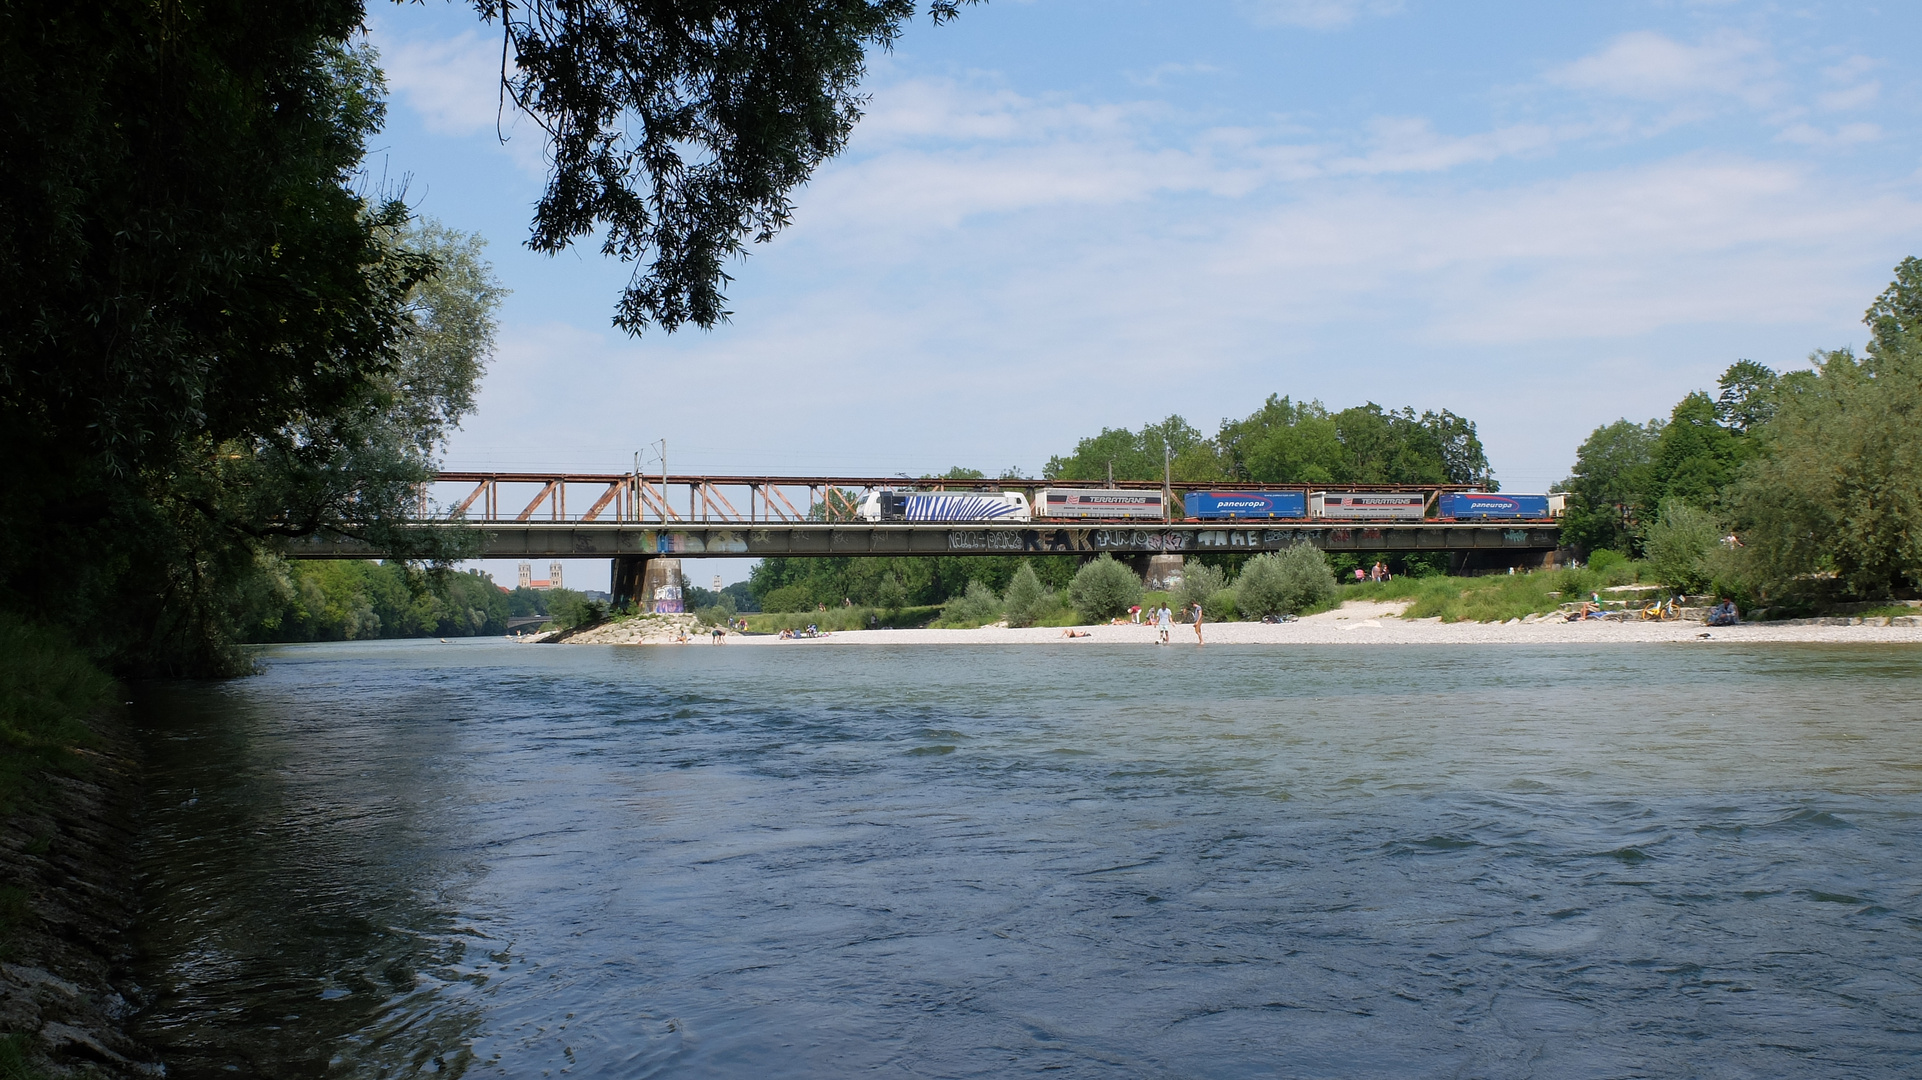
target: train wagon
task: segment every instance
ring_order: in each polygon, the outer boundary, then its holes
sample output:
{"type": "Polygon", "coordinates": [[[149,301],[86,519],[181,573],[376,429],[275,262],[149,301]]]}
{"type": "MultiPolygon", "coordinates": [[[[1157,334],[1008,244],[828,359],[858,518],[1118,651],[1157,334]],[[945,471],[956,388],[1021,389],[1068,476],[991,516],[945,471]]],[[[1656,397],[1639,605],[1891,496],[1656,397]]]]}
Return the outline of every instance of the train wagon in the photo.
{"type": "Polygon", "coordinates": [[[1307,496],[1304,491],[1191,491],[1182,496],[1187,518],[1206,520],[1244,518],[1303,518],[1307,516],[1307,496]]]}
{"type": "Polygon", "coordinates": [[[1565,496],[1558,494],[1518,494],[1469,492],[1443,493],[1439,499],[1438,514],[1441,518],[1457,519],[1480,518],[1516,519],[1546,519],[1560,516],[1565,496]]]}
{"type": "Polygon", "coordinates": [[[858,508],[858,517],[871,522],[956,522],[1001,521],[1026,522],[1032,520],[1031,509],[1025,496],[1017,492],[990,493],[974,492],[933,492],[881,490],[870,492],[858,508]]]}
{"type": "Polygon", "coordinates": [[[1425,517],[1426,497],[1423,492],[1377,492],[1321,491],[1308,495],[1309,512],[1311,517],[1344,520],[1421,520],[1425,517]]]}
{"type": "Polygon", "coordinates": [[[1143,519],[1162,520],[1164,516],[1164,498],[1162,492],[1107,489],[1048,488],[1036,493],[1033,511],[1036,518],[1065,519],[1143,519]]]}

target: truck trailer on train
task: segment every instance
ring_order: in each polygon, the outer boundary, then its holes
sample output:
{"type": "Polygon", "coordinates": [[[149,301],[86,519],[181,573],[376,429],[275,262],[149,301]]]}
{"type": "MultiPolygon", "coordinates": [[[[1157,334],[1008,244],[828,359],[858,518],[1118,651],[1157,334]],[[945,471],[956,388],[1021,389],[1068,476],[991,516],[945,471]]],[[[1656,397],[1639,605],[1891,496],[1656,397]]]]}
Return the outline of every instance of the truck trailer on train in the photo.
{"type": "Polygon", "coordinates": [[[1046,488],[1036,493],[1032,513],[1038,519],[1163,520],[1165,515],[1164,495],[1156,491],[1080,488],[1046,488]]]}
{"type": "Polygon", "coordinates": [[[1250,518],[1271,519],[1281,518],[1298,519],[1307,517],[1307,493],[1300,490],[1284,491],[1192,491],[1184,494],[1183,502],[1187,518],[1205,520],[1250,518]]]}
{"type": "Polygon", "coordinates": [[[1550,519],[1561,515],[1565,499],[1563,494],[1520,494],[1473,492],[1449,492],[1441,495],[1438,504],[1438,517],[1445,519],[1550,519]]]}
{"type": "Polygon", "coordinates": [[[1309,512],[1311,517],[1340,520],[1420,520],[1425,517],[1427,497],[1423,492],[1366,492],[1329,490],[1312,492],[1308,496],[1309,512]]]}

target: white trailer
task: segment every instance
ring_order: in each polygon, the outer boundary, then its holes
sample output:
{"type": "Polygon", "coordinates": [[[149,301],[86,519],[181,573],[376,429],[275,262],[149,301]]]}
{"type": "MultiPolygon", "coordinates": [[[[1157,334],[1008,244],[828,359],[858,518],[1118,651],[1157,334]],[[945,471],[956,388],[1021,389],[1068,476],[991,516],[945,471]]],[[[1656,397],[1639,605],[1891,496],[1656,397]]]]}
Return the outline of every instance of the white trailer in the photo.
{"type": "Polygon", "coordinates": [[[1047,488],[1036,493],[1034,511],[1036,517],[1048,519],[1139,519],[1162,520],[1165,515],[1163,493],[1156,491],[1079,488],[1047,488]]]}
{"type": "Polygon", "coordinates": [[[1343,520],[1421,520],[1425,517],[1426,497],[1423,492],[1376,492],[1320,491],[1309,494],[1309,513],[1310,517],[1343,520]]]}

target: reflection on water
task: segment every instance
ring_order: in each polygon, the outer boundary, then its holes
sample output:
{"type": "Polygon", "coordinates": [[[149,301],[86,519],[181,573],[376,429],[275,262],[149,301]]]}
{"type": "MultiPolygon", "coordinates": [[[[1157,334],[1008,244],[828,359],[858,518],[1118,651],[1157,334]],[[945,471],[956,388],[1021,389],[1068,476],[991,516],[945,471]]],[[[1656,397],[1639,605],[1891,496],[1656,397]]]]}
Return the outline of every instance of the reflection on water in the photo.
{"type": "Polygon", "coordinates": [[[159,997],[144,1026],[179,1076],[593,1075],[990,1076],[1050,1070],[1070,1075],[1265,1076],[1909,1075],[1922,1046],[1922,652],[1900,648],[1671,646],[1572,648],[602,648],[428,642],[286,648],[256,680],[168,690],[150,704],[155,791],[146,854],[148,984],[159,997]]]}

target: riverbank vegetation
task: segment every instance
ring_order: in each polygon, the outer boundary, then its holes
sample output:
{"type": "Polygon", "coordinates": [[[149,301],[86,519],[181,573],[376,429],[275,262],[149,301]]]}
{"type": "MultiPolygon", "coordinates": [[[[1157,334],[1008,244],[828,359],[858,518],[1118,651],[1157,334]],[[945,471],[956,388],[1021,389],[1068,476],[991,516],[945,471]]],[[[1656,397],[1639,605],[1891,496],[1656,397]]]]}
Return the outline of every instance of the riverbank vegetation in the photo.
{"type": "MultiPolygon", "coordinates": [[[[1385,582],[1363,582],[1341,586],[1339,600],[1409,601],[1403,618],[1439,618],[1445,622],[1496,622],[1554,612],[1564,604],[1588,600],[1611,588],[1642,582],[1646,567],[1603,551],[1589,566],[1470,577],[1433,576],[1418,578],[1398,578],[1385,582]]],[[[1652,600],[1668,594],[1670,590],[1652,585],[1648,593],[1634,595],[1652,600]]]]}
{"type": "Polygon", "coordinates": [[[1663,419],[1617,422],[1596,429],[1580,447],[1571,477],[1560,487],[1570,494],[1563,541],[1581,550],[1607,549],[1646,557],[1653,576],[1676,588],[1710,590],[1746,606],[1812,610],[1831,603],[1914,596],[1922,586],[1922,395],[1922,260],[1908,258],[1863,318],[1871,333],[1862,357],[1847,349],[1817,351],[1809,368],[1779,373],[1745,359],[1730,366],[1718,382],[1719,395],[1691,392],[1663,419]]]}
{"type": "MultiPolygon", "coordinates": [[[[47,773],[73,772],[82,766],[79,751],[95,742],[89,718],[118,705],[115,682],[87,654],[58,631],[30,623],[15,615],[0,611],[0,821],[10,816],[23,804],[37,801],[39,789],[47,773]]],[[[9,902],[0,894],[0,910],[9,902]]]]}
{"type": "MultiPolygon", "coordinates": [[[[445,434],[472,407],[475,382],[491,350],[500,292],[473,237],[413,218],[400,190],[367,172],[366,151],[383,122],[385,85],[360,2],[249,5],[25,0],[0,21],[0,93],[9,103],[0,191],[0,282],[12,315],[0,328],[0,495],[11,525],[0,538],[0,607],[64,629],[90,654],[126,674],[201,675],[246,671],[244,614],[261,588],[262,560],[305,538],[356,539],[405,560],[439,565],[471,551],[471,534],[409,525],[445,434]]],[[[608,238],[605,253],[639,265],[616,305],[615,322],[630,333],[724,320],[727,262],[786,226],[792,190],[843,148],[857,118],[867,48],[888,46],[921,9],[938,22],[954,17],[957,4],[750,5],[748,9],[568,8],[537,2],[476,7],[502,38],[508,107],[529,113],[547,138],[548,189],[533,211],[531,247],[555,255],[586,237],[608,238]]]]}

